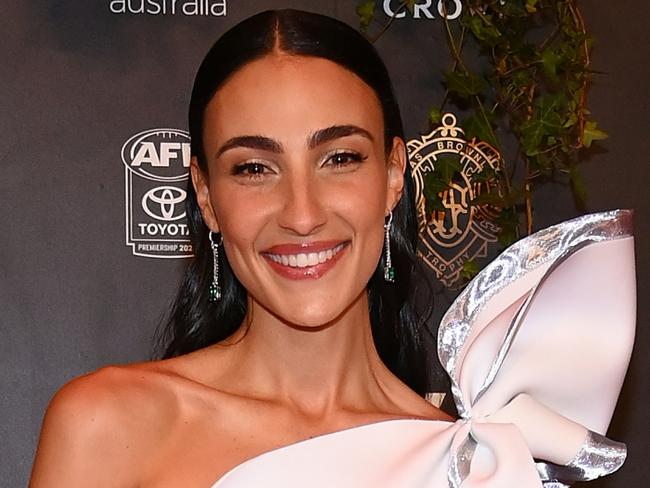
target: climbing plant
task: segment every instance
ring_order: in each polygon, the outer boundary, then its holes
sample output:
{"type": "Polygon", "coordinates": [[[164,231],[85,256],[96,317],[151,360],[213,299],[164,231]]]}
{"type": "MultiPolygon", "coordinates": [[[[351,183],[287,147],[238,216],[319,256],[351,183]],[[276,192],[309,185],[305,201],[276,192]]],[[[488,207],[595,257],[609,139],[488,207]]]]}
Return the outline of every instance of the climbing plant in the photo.
{"type": "MultiPolygon", "coordinates": [[[[450,23],[443,14],[443,22],[452,63],[441,75],[445,90],[442,99],[431,104],[430,123],[437,126],[450,101],[465,114],[461,124],[467,136],[488,142],[504,154],[503,148],[515,146],[508,161],[502,160],[503,171],[482,177],[499,179],[499,183],[476,197],[472,205],[491,205],[500,209],[496,222],[500,229],[499,241],[505,246],[533,228],[533,194],[536,187],[550,181],[567,184],[579,209],[585,206],[586,192],[579,168],[580,155],[596,141],[608,135],[600,129],[587,108],[587,94],[592,74],[590,55],[593,40],[586,30],[577,0],[465,0],[460,18],[450,23]]],[[[357,8],[361,30],[374,42],[389,28],[395,17],[406,9],[413,11],[415,0],[403,1],[395,10],[393,17],[381,23],[377,17],[375,0],[361,2],[357,8]]],[[[442,207],[437,195],[450,185],[460,168],[459,162],[448,161],[433,173],[427,183],[436,191],[425,192],[428,212],[442,207]]],[[[466,274],[470,275],[479,270],[471,261],[467,264],[466,274]]],[[[439,5],[445,14],[445,1],[439,5]]]]}

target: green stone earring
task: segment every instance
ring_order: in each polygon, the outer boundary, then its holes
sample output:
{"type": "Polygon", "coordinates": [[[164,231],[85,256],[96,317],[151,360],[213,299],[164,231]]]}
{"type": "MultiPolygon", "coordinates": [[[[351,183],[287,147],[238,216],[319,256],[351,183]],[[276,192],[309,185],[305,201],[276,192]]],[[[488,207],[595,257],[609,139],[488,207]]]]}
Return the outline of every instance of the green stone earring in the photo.
{"type": "Polygon", "coordinates": [[[392,265],[391,251],[390,246],[390,234],[392,223],[393,215],[391,210],[389,214],[388,221],[384,224],[385,236],[385,258],[384,275],[384,279],[386,282],[393,283],[395,282],[395,271],[392,265]]]}
{"type": "Polygon", "coordinates": [[[219,238],[216,242],[213,238],[213,232],[209,231],[209,239],[213,254],[213,278],[208,291],[208,300],[213,303],[221,300],[222,294],[221,288],[219,284],[219,247],[223,241],[222,235],[218,234],[219,238]]]}

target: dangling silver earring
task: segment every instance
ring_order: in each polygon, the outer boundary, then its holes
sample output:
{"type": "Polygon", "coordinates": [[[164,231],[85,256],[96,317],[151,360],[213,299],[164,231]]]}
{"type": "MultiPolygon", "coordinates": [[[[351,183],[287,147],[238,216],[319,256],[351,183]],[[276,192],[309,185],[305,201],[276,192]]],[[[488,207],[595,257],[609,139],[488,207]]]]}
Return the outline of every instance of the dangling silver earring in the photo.
{"type": "Polygon", "coordinates": [[[213,238],[213,232],[209,231],[209,238],[213,254],[213,278],[209,288],[208,298],[209,302],[217,302],[221,300],[222,294],[221,288],[219,284],[219,246],[223,243],[223,238],[221,234],[219,234],[219,239],[217,243],[213,238]]]}
{"type": "Polygon", "coordinates": [[[390,246],[390,234],[392,223],[393,215],[391,210],[389,214],[388,221],[384,224],[385,236],[385,257],[384,276],[384,280],[390,283],[394,283],[395,279],[395,271],[392,265],[391,251],[390,246]]]}

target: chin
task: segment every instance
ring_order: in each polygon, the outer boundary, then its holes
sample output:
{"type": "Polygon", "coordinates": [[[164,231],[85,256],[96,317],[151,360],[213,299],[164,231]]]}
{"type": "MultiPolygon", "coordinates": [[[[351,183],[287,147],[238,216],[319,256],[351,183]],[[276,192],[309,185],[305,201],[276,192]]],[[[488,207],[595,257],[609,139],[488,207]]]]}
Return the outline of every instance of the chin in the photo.
{"type": "MultiPolygon", "coordinates": [[[[319,330],[332,326],[344,315],[348,312],[358,300],[358,298],[348,303],[339,303],[334,300],[329,300],[304,306],[297,310],[293,311],[284,309],[287,313],[281,315],[282,320],[291,326],[302,329],[319,330]]],[[[304,302],[295,302],[298,303],[306,303],[304,302]]]]}
{"type": "Polygon", "coordinates": [[[293,314],[289,313],[280,317],[287,325],[297,328],[303,329],[318,330],[326,328],[334,324],[341,313],[336,313],[331,311],[327,312],[323,311],[315,311],[311,313],[307,310],[302,310],[298,313],[293,314]]]}

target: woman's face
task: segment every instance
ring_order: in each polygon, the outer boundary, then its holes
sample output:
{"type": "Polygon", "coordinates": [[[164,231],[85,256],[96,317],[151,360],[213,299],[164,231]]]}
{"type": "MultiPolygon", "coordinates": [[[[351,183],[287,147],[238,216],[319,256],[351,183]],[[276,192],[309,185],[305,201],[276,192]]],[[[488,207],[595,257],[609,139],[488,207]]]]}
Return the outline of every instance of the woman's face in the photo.
{"type": "Polygon", "coordinates": [[[320,58],[283,55],[269,55],[246,65],[229,78],[207,106],[204,119],[204,148],[208,169],[204,174],[193,160],[192,175],[202,213],[209,228],[222,233],[224,246],[230,265],[252,299],[271,313],[292,324],[309,327],[326,325],[360,299],[382,253],[385,217],[401,196],[405,163],[404,142],[395,137],[390,155],[385,155],[381,106],[372,89],[353,73],[334,63],[320,58]]]}

